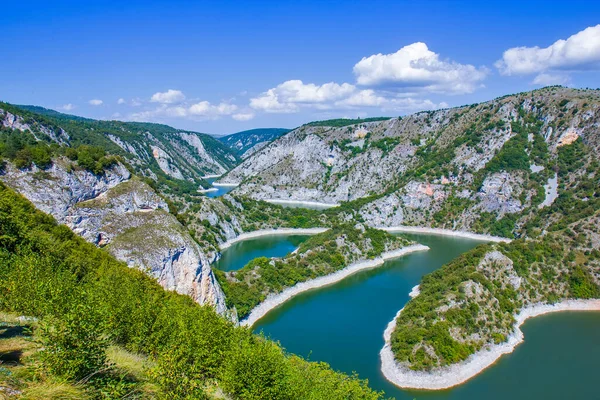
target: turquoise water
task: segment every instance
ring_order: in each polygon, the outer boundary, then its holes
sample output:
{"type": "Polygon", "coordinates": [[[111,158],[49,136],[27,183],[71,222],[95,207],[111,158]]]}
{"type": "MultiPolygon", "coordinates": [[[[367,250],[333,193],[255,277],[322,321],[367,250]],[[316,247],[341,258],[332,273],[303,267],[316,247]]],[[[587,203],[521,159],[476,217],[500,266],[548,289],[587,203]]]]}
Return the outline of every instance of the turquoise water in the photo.
{"type": "MultiPolygon", "coordinates": [[[[408,293],[420,280],[423,275],[432,271],[480,243],[472,240],[430,235],[412,235],[414,239],[431,247],[428,252],[415,253],[399,259],[387,262],[380,268],[354,275],[337,284],[300,295],[274,310],[256,324],[254,331],[262,331],[290,351],[316,361],[327,361],[333,368],[349,373],[356,371],[361,378],[367,378],[372,387],[398,399],[599,399],[596,380],[600,357],[600,313],[562,313],[543,316],[529,321],[522,327],[527,340],[511,354],[503,357],[495,365],[464,385],[446,391],[430,392],[400,390],[385,380],[379,370],[379,352],[383,344],[383,332],[388,323],[409,298],[408,293]]],[[[239,247],[232,247],[224,251],[221,268],[239,268],[248,260],[256,256],[282,256],[295,248],[294,237],[266,237],[238,243],[239,247]]]]}
{"type": "Polygon", "coordinates": [[[268,236],[236,242],[222,252],[221,258],[213,266],[217,268],[226,271],[238,270],[244,266],[253,259],[259,257],[282,257],[292,252],[304,241],[310,236],[298,235],[282,236],[278,235],[276,236],[268,236]]]}
{"type": "MultiPolygon", "coordinates": [[[[219,197],[229,192],[235,188],[235,186],[212,186],[212,187],[217,189],[217,191],[206,192],[205,195],[208,197],[214,198],[215,197],[219,197]]],[[[207,178],[206,181],[211,184],[219,178],[207,178]]]]}

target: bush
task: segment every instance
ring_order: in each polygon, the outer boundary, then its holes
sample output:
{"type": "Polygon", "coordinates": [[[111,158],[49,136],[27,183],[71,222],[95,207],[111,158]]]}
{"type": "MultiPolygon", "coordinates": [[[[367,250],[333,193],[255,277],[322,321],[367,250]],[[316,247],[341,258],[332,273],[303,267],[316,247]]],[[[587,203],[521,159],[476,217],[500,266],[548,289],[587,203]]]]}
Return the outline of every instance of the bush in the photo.
{"type": "Polygon", "coordinates": [[[43,347],[41,357],[46,368],[53,374],[65,379],[78,381],[101,371],[106,367],[106,350],[108,343],[102,336],[103,331],[101,322],[96,311],[88,304],[82,303],[75,306],[60,318],[52,317],[42,322],[40,326],[40,342],[43,347]]]}
{"type": "Polygon", "coordinates": [[[286,377],[289,373],[289,365],[285,362],[281,348],[261,337],[252,336],[248,333],[242,333],[236,339],[227,356],[228,362],[224,365],[220,375],[221,388],[227,393],[237,398],[252,400],[294,398],[289,390],[286,377]]]}

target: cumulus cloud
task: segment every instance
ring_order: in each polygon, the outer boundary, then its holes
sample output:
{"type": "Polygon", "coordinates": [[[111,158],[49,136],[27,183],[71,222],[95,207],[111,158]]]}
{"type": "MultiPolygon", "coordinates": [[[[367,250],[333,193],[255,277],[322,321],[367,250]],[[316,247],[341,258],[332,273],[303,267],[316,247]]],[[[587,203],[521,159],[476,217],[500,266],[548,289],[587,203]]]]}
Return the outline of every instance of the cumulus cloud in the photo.
{"type": "Polygon", "coordinates": [[[255,116],[255,114],[250,112],[246,113],[237,113],[232,115],[232,117],[234,120],[241,121],[247,121],[253,119],[255,116]]]}
{"type": "Polygon", "coordinates": [[[454,94],[470,93],[479,87],[489,72],[487,68],[441,60],[439,55],[431,51],[425,43],[418,42],[403,47],[395,53],[389,54],[378,54],[363,58],[354,66],[353,70],[359,85],[377,87],[385,86],[391,88],[454,94]]]}
{"type": "Polygon", "coordinates": [[[64,105],[58,108],[65,111],[70,111],[76,108],[75,107],[73,104],[69,103],[64,105]]]}
{"type": "Polygon", "coordinates": [[[165,92],[158,92],[152,95],[150,101],[165,104],[172,104],[179,103],[185,100],[185,96],[182,92],[178,90],[169,89],[165,92]]]}
{"type": "Polygon", "coordinates": [[[150,121],[167,119],[172,118],[186,118],[196,120],[218,119],[223,116],[228,116],[234,114],[238,108],[236,105],[224,102],[217,104],[212,104],[207,101],[202,101],[191,105],[181,104],[177,105],[161,104],[154,109],[137,112],[130,115],[129,118],[136,121],[150,121]]]}
{"type": "Polygon", "coordinates": [[[568,75],[557,73],[541,73],[536,76],[532,82],[533,84],[545,86],[552,85],[567,85],[570,81],[568,75]]]}
{"type": "Polygon", "coordinates": [[[376,107],[384,111],[404,112],[437,108],[448,106],[444,103],[436,104],[426,99],[414,99],[395,92],[379,92],[373,89],[360,89],[353,85],[347,83],[339,84],[331,82],[323,85],[305,84],[299,80],[292,80],[283,83],[250,100],[250,105],[253,109],[269,113],[292,113],[310,109],[323,111],[328,110],[355,110],[376,107]]]}
{"type": "Polygon", "coordinates": [[[517,47],[506,50],[503,54],[502,59],[498,60],[495,65],[503,75],[522,75],[539,74],[536,80],[542,84],[552,76],[557,77],[562,76],[564,80],[565,75],[547,74],[546,71],[570,71],[596,69],[600,69],[600,24],[585,29],[571,36],[565,40],[558,40],[546,48],[534,47],[517,47]]]}
{"type": "Polygon", "coordinates": [[[88,101],[89,104],[95,106],[99,106],[103,104],[103,101],[99,99],[93,99],[88,101]]]}
{"type": "Polygon", "coordinates": [[[223,102],[217,105],[214,105],[207,101],[201,101],[201,102],[191,105],[188,110],[191,115],[203,116],[208,117],[213,117],[225,115],[231,115],[237,110],[237,106],[232,104],[226,103],[223,102]]]}
{"type": "Polygon", "coordinates": [[[117,104],[122,105],[120,104],[125,104],[126,102],[127,101],[123,98],[119,98],[117,101],[117,104]]]}
{"type": "Polygon", "coordinates": [[[317,106],[320,104],[325,104],[346,97],[351,94],[356,90],[355,86],[347,83],[339,84],[332,82],[319,85],[310,83],[306,84],[299,80],[289,80],[273,88],[250,100],[250,107],[259,110],[272,113],[288,113],[298,111],[300,106],[305,105],[317,106]]]}

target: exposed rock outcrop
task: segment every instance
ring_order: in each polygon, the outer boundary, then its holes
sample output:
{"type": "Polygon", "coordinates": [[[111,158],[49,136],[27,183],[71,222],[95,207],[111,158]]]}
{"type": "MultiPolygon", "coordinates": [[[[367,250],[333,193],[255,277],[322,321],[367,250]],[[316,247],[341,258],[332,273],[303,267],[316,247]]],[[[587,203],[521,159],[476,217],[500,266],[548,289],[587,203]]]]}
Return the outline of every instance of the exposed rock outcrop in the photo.
{"type": "Polygon", "coordinates": [[[9,165],[1,179],[31,201],[40,209],[52,215],[60,222],[65,224],[87,240],[106,249],[117,258],[132,266],[146,271],[164,287],[192,297],[197,303],[213,305],[220,314],[227,314],[224,295],[212,272],[208,258],[177,219],[169,213],[167,204],[146,184],[136,178],[132,178],[124,165],[117,164],[100,176],[75,168],[66,160],[58,159],[47,171],[41,171],[34,167],[30,170],[19,170],[9,165]]]}

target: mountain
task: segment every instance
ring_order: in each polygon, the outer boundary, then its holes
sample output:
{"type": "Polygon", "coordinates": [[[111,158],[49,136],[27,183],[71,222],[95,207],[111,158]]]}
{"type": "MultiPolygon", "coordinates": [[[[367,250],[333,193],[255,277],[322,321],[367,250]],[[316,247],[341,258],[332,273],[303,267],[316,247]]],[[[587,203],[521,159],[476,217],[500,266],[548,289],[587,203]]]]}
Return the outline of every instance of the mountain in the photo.
{"type": "Polygon", "coordinates": [[[346,202],[374,225],[433,225],[459,229],[474,229],[483,215],[498,220],[542,205],[549,205],[558,194],[556,187],[565,183],[561,177],[561,155],[569,144],[584,145],[595,155],[600,147],[599,109],[600,91],[550,87],[530,92],[507,96],[483,103],[443,110],[422,112],[404,117],[339,127],[305,125],[290,132],[251,156],[227,174],[221,182],[241,184],[233,193],[259,199],[278,199],[335,203],[346,202]]]}
{"type": "Polygon", "coordinates": [[[259,128],[240,132],[218,138],[231,149],[240,157],[243,159],[248,157],[264,147],[270,142],[290,131],[289,129],[277,128],[259,128]]]}
{"type": "Polygon", "coordinates": [[[461,107],[419,113],[400,118],[341,126],[310,124],[294,130],[265,147],[224,176],[221,181],[240,184],[230,195],[258,199],[279,199],[340,203],[320,213],[319,219],[335,217],[381,228],[402,226],[444,229],[451,235],[489,234],[506,243],[484,243],[423,278],[414,297],[400,310],[385,332],[386,343],[381,353],[384,375],[400,387],[438,389],[459,384],[520,343],[522,336],[519,326],[527,317],[560,310],[598,310],[600,303],[600,90],[550,87],[461,107]]]}
{"type": "Polygon", "coordinates": [[[166,125],[147,123],[94,120],[65,114],[35,106],[16,106],[0,102],[0,126],[31,133],[37,138],[71,147],[86,145],[96,146],[111,154],[121,156],[141,175],[149,177],[160,183],[167,182],[193,183],[197,186],[204,183],[202,177],[207,175],[222,174],[238,163],[238,156],[225,145],[211,136],[206,134],[176,129],[166,125]]]}

